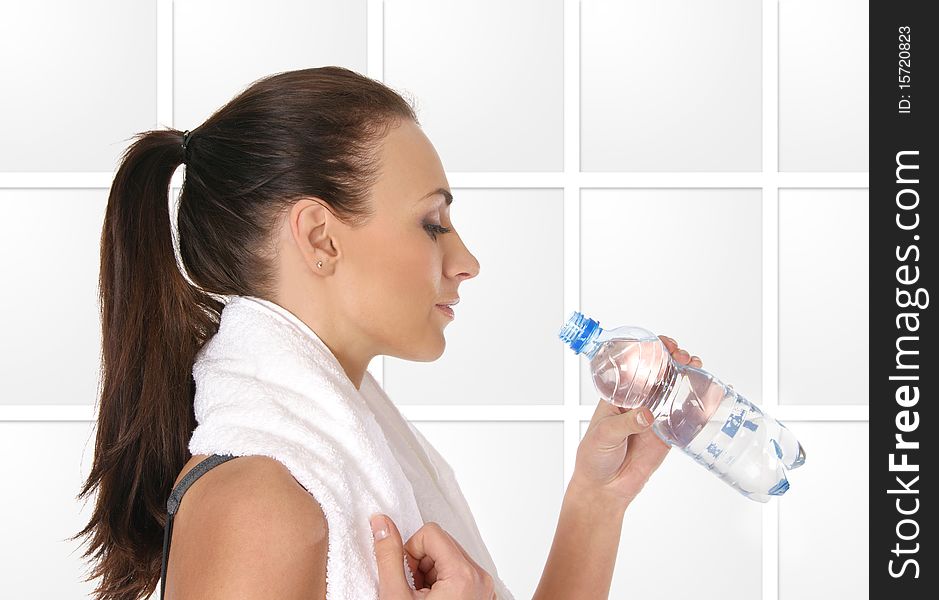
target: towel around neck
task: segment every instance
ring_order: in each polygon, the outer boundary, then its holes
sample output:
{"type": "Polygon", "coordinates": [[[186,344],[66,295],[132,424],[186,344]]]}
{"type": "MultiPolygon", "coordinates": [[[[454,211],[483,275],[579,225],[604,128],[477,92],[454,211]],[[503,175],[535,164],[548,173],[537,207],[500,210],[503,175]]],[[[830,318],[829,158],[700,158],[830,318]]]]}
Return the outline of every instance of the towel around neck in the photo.
{"type": "MultiPolygon", "coordinates": [[[[426,522],[434,521],[451,534],[477,563],[494,577],[498,600],[515,600],[498,574],[450,465],[400,412],[368,370],[357,390],[334,355],[316,333],[297,316],[274,302],[251,296],[230,296],[222,312],[219,330],[198,352],[192,370],[196,386],[194,408],[197,424],[188,447],[192,454],[266,455],[280,461],[322,506],[328,527],[328,540],[326,600],[378,600],[378,573],[368,515],[382,511],[394,520],[405,542],[426,522]]],[[[414,588],[413,577],[402,556],[407,579],[414,588]]]]}

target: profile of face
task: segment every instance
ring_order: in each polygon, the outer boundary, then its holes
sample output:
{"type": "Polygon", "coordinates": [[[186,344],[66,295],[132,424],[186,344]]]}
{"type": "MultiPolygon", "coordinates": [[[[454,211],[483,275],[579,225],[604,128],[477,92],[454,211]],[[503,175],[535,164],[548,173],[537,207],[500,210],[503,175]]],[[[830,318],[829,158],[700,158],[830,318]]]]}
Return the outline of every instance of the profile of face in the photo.
{"type": "Polygon", "coordinates": [[[460,283],[479,274],[480,264],[464,244],[450,216],[449,185],[438,154],[418,124],[406,119],[386,135],[380,148],[381,172],[369,193],[374,213],[368,222],[355,228],[342,222],[318,198],[300,199],[292,207],[281,230],[278,302],[300,316],[335,353],[354,381],[375,355],[387,355],[415,361],[433,361],[441,355],[445,347],[444,328],[453,319],[436,305],[458,299],[460,283]]]}

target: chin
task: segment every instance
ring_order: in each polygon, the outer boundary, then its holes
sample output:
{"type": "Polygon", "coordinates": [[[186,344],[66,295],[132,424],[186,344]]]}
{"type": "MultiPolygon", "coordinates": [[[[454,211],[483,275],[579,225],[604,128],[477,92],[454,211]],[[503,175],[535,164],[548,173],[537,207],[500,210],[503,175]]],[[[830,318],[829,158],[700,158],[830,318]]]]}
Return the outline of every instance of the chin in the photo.
{"type": "Polygon", "coordinates": [[[431,344],[425,349],[424,356],[421,360],[421,362],[431,362],[436,360],[441,357],[445,350],[446,346],[446,342],[442,330],[438,336],[439,340],[435,343],[431,344]]]}
{"type": "Polygon", "coordinates": [[[432,333],[422,340],[416,341],[407,347],[400,348],[392,355],[403,360],[407,360],[417,362],[432,362],[438,359],[443,353],[446,347],[446,341],[442,329],[432,333]]]}
{"type": "Polygon", "coordinates": [[[431,362],[436,360],[442,356],[446,347],[446,340],[443,331],[439,331],[430,336],[421,350],[418,358],[413,359],[422,362],[431,362]]]}

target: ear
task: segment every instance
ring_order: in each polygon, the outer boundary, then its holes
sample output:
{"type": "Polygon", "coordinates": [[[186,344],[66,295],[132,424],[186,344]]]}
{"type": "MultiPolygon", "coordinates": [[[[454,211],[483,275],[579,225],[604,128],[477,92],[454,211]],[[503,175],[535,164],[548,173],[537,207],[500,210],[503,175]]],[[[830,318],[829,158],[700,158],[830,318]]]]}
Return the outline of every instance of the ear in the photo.
{"type": "Polygon", "coordinates": [[[332,273],[336,263],[340,256],[339,243],[336,233],[341,224],[322,199],[310,197],[301,199],[295,202],[288,215],[292,235],[302,257],[316,274],[332,273]],[[322,261],[322,267],[317,266],[322,261]]]}

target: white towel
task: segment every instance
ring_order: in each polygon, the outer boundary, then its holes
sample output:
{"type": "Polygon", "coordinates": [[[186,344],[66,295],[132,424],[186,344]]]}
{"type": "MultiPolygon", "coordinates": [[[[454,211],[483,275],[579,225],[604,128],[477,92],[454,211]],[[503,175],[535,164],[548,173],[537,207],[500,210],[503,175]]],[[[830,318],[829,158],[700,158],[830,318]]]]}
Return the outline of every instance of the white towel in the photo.
{"type": "MultiPolygon", "coordinates": [[[[437,522],[456,539],[471,557],[494,578],[498,600],[515,600],[498,574],[450,466],[417,429],[405,419],[367,370],[358,391],[328,347],[308,325],[277,303],[251,296],[230,296],[222,312],[219,331],[199,350],[192,370],[196,386],[194,408],[197,424],[188,446],[192,454],[266,455],[280,461],[321,505],[328,525],[328,543],[326,600],[378,600],[378,572],[368,515],[379,511],[393,518],[405,542],[427,521],[437,522]]],[[[414,589],[413,577],[402,556],[406,578],[414,589]]]]}

